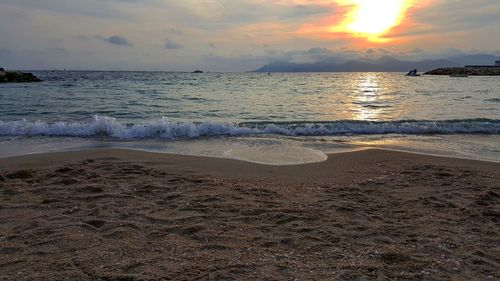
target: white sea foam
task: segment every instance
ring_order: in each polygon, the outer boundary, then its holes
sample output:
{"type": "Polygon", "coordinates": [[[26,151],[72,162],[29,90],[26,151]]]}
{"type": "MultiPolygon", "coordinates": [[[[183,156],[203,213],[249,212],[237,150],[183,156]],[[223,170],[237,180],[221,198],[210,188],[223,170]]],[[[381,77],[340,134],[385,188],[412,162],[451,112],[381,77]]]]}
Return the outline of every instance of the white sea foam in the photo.
{"type": "Polygon", "coordinates": [[[292,136],[317,136],[379,134],[500,134],[500,120],[477,119],[438,121],[420,121],[416,120],[404,121],[373,122],[361,121],[304,122],[260,123],[226,123],[204,122],[199,123],[191,122],[175,122],[165,118],[132,124],[127,124],[112,117],[100,116],[95,116],[91,122],[50,122],[21,120],[17,121],[0,121],[0,136],[59,136],[84,137],[105,136],[117,139],[129,140],[134,139],[163,139],[167,140],[188,139],[193,139],[201,137],[261,135],[266,134],[292,136]]]}

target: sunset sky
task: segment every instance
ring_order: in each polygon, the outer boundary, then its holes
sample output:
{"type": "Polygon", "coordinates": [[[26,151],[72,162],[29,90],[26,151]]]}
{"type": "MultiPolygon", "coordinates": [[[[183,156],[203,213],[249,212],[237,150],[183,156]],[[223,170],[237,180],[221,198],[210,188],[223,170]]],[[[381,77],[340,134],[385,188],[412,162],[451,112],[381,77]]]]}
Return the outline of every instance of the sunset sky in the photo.
{"type": "Polygon", "coordinates": [[[49,69],[54,68],[128,70],[192,70],[198,68],[215,71],[249,71],[277,59],[298,62],[310,62],[333,56],[348,58],[391,56],[404,59],[440,58],[463,53],[486,53],[500,55],[500,0],[275,0],[78,0],[0,0],[0,66],[23,69],[49,69]]]}

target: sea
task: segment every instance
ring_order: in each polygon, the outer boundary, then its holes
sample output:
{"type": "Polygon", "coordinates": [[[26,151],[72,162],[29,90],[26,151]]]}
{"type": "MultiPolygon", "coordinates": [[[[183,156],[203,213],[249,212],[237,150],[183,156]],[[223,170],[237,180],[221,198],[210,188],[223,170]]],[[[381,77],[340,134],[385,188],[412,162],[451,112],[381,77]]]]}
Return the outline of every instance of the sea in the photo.
{"type": "Polygon", "coordinates": [[[201,73],[153,72],[76,71],[33,71],[43,82],[38,83],[0,84],[0,158],[28,154],[104,148],[119,148],[166,153],[228,158],[272,165],[293,165],[323,161],[339,153],[376,148],[434,155],[500,162],[500,77],[464,77],[433,76],[407,77],[402,73],[201,73]]]}

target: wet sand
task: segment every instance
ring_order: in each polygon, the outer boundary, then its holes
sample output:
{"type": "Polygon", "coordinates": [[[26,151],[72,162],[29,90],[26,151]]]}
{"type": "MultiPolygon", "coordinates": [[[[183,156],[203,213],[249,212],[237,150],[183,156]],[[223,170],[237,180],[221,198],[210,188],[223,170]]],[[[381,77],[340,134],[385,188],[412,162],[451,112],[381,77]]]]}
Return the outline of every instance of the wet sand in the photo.
{"type": "Polygon", "coordinates": [[[500,164],[377,150],[371,150],[331,155],[326,162],[294,166],[268,166],[224,159],[157,154],[133,151],[108,149],[78,152],[71,152],[0,159],[0,280],[446,280],[500,280],[500,164]]]}

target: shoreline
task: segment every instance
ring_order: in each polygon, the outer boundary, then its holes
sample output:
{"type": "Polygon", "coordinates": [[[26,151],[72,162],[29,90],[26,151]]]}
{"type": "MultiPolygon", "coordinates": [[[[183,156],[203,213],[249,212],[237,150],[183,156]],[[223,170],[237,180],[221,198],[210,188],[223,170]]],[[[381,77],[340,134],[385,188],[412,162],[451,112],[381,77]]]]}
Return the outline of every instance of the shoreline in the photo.
{"type": "Polygon", "coordinates": [[[453,164],[454,167],[478,166],[488,170],[491,165],[500,167],[500,162],[457,157],[451,156],[387,148],[363,147],[356,150],[331,153],[325,153],[328,157],[325,161],[284,165],[267,164],[232,158],[156,152],[138,149],[118,148],[79,149],[57,152],[37,153],[0,158],[0,172],[18,169],[37,169],[51,167],[59,167],[91,159],[109,158],[115,161],[136,162],[163,168],[175,166],[203,170],[207,172],[229,177],[233,175],[244,176],[265,171],[280,174],[289,170],[301,170],[306,169],[318,171],[332,168],[336,165],[340,167],[348,164],[353,165],[352,161],[367,161],[364,166],[371,166],[382,158],[392,159],[386,161],[400,161],[404,159],[408,161],[431,162],[448,165],[453,164]],[[251,167],[253,172],[238,172],[246,166],[251,167]],[[47,162],[52,164],[47,167],[47,162]],[[10,168],[5,169],[6,165],[10,168]]]}
{"type": "MultiPolygon", "coordinates": [[[[314,150],[326,157],[322,159],[309,159],[301,161],[297,159],[282,160],[282,162],[262,160],[262,155],[259,157],[227,154],[223,151],[219,151],[212,154],[204,154],[195,148],[192,153],[184,151],[186,149],[175,149],[169,148],[171,150],[161,151],[168,148],[159,145],[157,148],[144,148],[129,146],[123,146],[118,142],[115,144],[111,143],[104,147],[95,146],[95,147],[82,145],[82,147],[66,148],[44,152],[42,151],[30,151],[22,152],[18,151],[19,154],[4,155],[0,153],[0,160],[4,159],[42,155],[47,155],[61,153],[74,153],[87,151],[114,150],[132,151],[157,154],[167,156],[177,156],[198,157],[222,159],[239,161],[256,164],[274,166],[291,166],[302,165],[325,162],[330,157],[339,154],[349,153],[370,150],[377,150],[390,151],[398,153],[412,154],[442,158],[448,158],[460,160],[468,160],[492,163],[500,163],[500,159],[486,158],[484,156],[474,155],[470,153],[459,152],[453,155],[451,151],[439,150],[420,149],[410,146],[406,147],[374,146],[367,145],[338,143],[336,148],[307,147],[291,146],[295,148],[308,149],[314,150]]],[[[212,149],[220,149],[220,147],[208,147],[212,149]]],[[[200,145],[207,145],[206,143],[200,145]]],[[[24,144],[28,146],[31,144],[24,144]]]]}
{"type": "Polygon", "coordinates": [[[500,205],[500,163],[432,156],[377,149],[331,154],[325,162],[287,166],[264,165],[228,159],[164,154],[120,149],[100,149],[81,151],[30,155],[0,159],[0,279],[101,280],[223,279],[252,280],[258,279],[289,280],[327,279],[356,280],[494,280],[500,278],[498,256],[500,205]]]}
{"type": "Polygon", "coordinates": [[[360,146],[361,147],[352,146],[352,148],[345,148],[338,152],[327,152],[321,151],[328,157],[324,160],[313,162],[286,164],[277,164],[262,162],[227,156],[228,157],[218,156],[200,155],[179,153],[165,152],[136,148],[123,148],[119,147],[103,148],[92,148],[72,149],[60,151],[46,152],[32,152],[24,154],[7,156],[0,156],[0,162],[3,160],[29,157],[36,156],[45,156],[53,154],[76,153],[104,151],[107,150],[126,151],[162,155],[168,157],[174,156],[215,159],[235,161],[264,166],[274,166],[278,167],[283,166],[298,166],[321,163],[328,161],[329,158],[340,154],[347,154],[366,151],[375,151],[377,150],[390,152],[439,158],[451,159],[482,162],[494,164],[500,164],[500,160],[486,159],[482,159],[470,157],[441,154],[434,152],[430,152],[411,150],[410,149],[406,150],[400,148],[360,146]]]}

